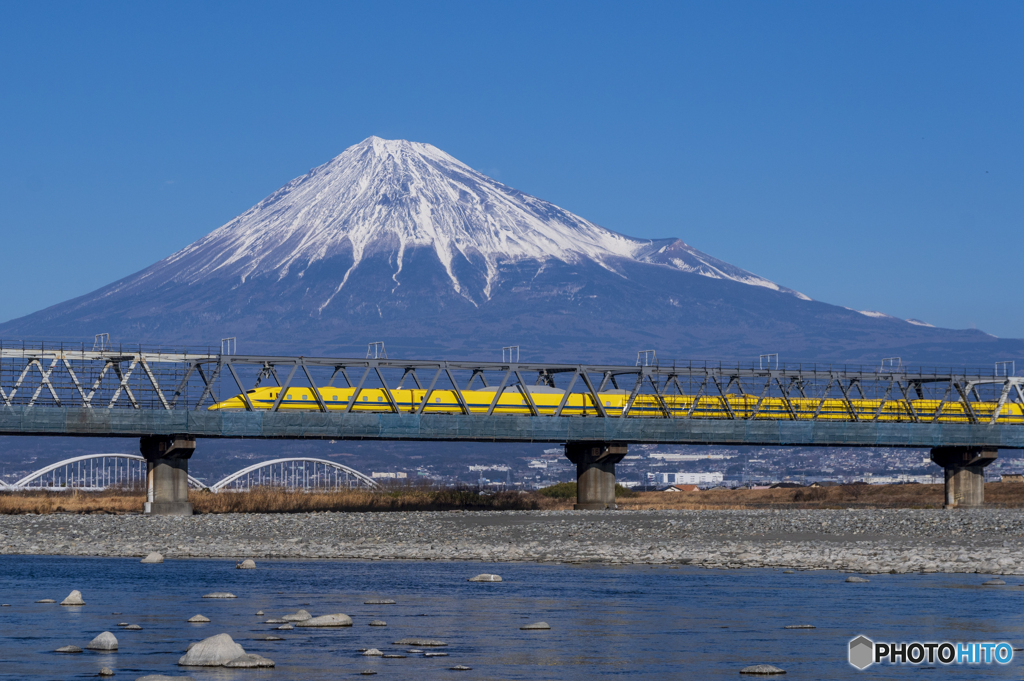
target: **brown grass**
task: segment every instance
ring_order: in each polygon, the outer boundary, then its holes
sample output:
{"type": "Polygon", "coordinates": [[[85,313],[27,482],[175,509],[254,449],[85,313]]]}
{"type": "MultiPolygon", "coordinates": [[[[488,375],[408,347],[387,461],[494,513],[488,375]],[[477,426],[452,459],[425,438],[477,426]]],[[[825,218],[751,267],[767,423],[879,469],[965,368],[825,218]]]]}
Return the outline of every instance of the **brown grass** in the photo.
{"type": "Polygon", "coordinates": [[[121,514],[141,511],[145,500],[145,493],[121,490],[111,490],[100,492],[81,492],[72,490],[65,492],[30,491],[0,493],[0,514],[47,514],[63,512],[85,514],[121,514]]]}
{"type": "MultiPolygon", "coordinates": [[[[486,496],[467,490],[437,490],[406,488],[383,491],[293,492],[264,486],[248,492],[192,492],[189,497],[197,513],[289,513],[335,511],[359,512],[466,510],[571,510],[574,499],[555,499],[536,493],[502,492],[486,496]]],[[[785,508],[823,509],[848,508],[940,508],[943,500],[943,485],[848,485],[826,488],[796,488],[761,490],[715,490],[691,492],[642,492],[630,497],[618,497],[617,504],[623,510],[723,510],[785,508]]],[[[0,514],[98,513],[121,514],[141,511],[145,496],[133,490],[113,490],[102,492],[0,492],[0,514]]],[[[1024,508],[1024,483],[986,483],[986,506],[1006,508],[1024,508]]]]}
{"type": "MultiPolygon", "coordinates": [[[[634,510],[684,509],[691,510],[795,508],[817,509],[856,508],[941,508],[944,498],[943,484],[871,485],[862,484],[819,488],[790,488],[755,490],[715,490],[688,492],[641,492],[638,498],[617,499],[618,508],[634,510]]],[[[985,488],[986,507],[1024,508],[1024,483],[986,483],[985,488]]]]}
{"type": "Polygon", "coordinates": [[[413,488],[384,491],[371,491],[357,490],[334,492],[294,492],[268,487],[260,487],[248,492],[192,493],[190,498],[197,513],[253,513],[268,512],[287,513],[333,511],[360,512],[462,510],[533,510],[542,507],[542,501],[537,495],[506,492],[484,495],[468,490],[426,490],[413,488]]]}
{"type": "MultiPolygon", "coordinates": [[[[488,495],[466,490],[430,490],[411,488],[375,492],[358,490],[334,492],[294,492],[272,487],[262,487],[246,492],[190,492],[189,498],[196,513],[294,513],[335,511],[358,512],[458,510],[530,510],[556,507],[556,503],[537,494],[521,494],[517,492],[500,492],[488,495]]],[[[117,490],[100,492],[0,492],[0,514],[99,513],[121,514],[142,511],[145,494],[132,491],[117,490]]]]}

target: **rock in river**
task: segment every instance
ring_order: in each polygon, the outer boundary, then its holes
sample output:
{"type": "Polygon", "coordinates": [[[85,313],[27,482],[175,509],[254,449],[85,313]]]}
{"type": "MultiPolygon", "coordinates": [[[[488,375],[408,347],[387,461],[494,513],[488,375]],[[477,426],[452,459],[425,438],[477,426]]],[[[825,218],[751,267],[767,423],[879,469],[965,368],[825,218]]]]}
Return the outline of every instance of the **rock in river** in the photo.
{"type": "Polygon", "coordinates": [[[255,569],[256,565],[252,559],[246,559],[241,562],[236,564],[236,569],[255,569]]]}
{"type": "Polygon", "coordinates": [[[854,575],[849,577],[845,581],[848,583],[867,583],[871,580],[865,578],[854,575]]]}
{"type": "Polygon", "coordinates": [[[468,579],[467,581],[472,582],[501,582],[502,578],[498,574],[493,574],[483,573],[468,579]]]}
{"type": "Polygon", "coordinates": [[[164,562],[164,556],[158,552],[152,552],[140,560],[140,563],[147,564],[158,564],[164,562]]]}
{"type": "Polygon", "coordinates": [[[379,657],[384,655],[380,650],[375,648],[372,648],[367,650],[362,653],[363,656],[375,656],[379,657]]]}
{"type": "Polygon", "coordinates": [[[270,668],[275,666],[275,663],[271,660],[256,654],[244,654],[225,663],[223,666],[230,668],[270,668]]]}
{"type": "Polygon", "coordinates": [[[403,645],[421,647],[441,647],[449,645],[446,642],[438,640],[432,639],[409,637],[394,642],[394,645],[403,645]]]}
{"type": "Polygon", "coordinates": [[[238,597],[233,594],[228,592],[215,592],[203,595],[202,598],[219,599],[233,599],[238,597]]]}
{"type": "Polygon", "coordinates": [[[348,615],[341,613],[329,614],[311,618],[303,621],[297,622],[295,626],[300,627],[349,627],[353,625],[352,619],[348,615]]]}
{"type": "Polygon", "coordinates": [[[55,650],[55,652],[62,653],[83,653],[82,649],[76,646],[68,645],[69,646],[64,646],[55,650]]]}
{"type": "Polygon", "coordinates": [[[551,628],[547,622],[539,621],[541,622],[536,622],[520,627],[521,630],[549,630],[551,628]]]}
{"type": "Polygon", "coordinates": [[[786,672],[779,668],[766,664],[759,664],[750,666],[740,669],[740,674],[764,675],[770,675],[785,674],[786,672]]]}
{"type": "Polygon", "coordinates": [[[286,622],[298,622],[308,620],[312,617],[310,613],[304,609],[300,609],[294,613],[285,615],[281,619],[286,622]]]}
{"type": "Polygon", "coordinates": [[[234,642],[230,635],[223,633],[205,639],[197,643],[183,656],[178,661],[178,665],[185,666],[222,666],[228,662],[247,654],[241,646],[234,642]]]}
{"type": "Polygon", "coordinates": [[[115,636],[110,632],[105,631],[95,637],[86,647],[86,649],[104,651],[116,651],[118,648],[118,642],[115,636]]]}
{"type": "Polygon", "coordinates": [[[74,590],[59,604],[63,606],[78,606],[85,605],[81,592],[77,590],[74,590]]]}
{"type": "Polygon", "coordinates": [[[382,627],[387,625],[386,621],[380,620],[374,620],[370,622],[369,622],[368,626],[382,627]]]}
{"type": "Polygon", "coordinates": [[[210,619],[200,614],[196,614],[187,620],[187,622],[194,623],[201,623],[210,622],[210,619]]]}

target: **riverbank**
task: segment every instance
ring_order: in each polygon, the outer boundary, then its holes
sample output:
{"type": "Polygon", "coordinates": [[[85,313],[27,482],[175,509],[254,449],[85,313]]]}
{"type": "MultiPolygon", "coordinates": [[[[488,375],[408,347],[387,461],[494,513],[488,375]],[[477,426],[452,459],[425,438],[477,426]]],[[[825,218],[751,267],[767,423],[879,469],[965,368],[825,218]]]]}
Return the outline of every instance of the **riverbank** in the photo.
{"type": "Polygon", "coordinates": [[[577,512],[552,510],[483,512],[216,514],[175,517],[64,514],[0,516],[0,554],[17,554],[128,557],[159,551],[169,559],[194,557],[255,558],[383,559],[680,564],[714,568],[758,567],[843,570],[863,573],[972,572],[991,574],[1024,574],[1024,512],[1002,509],[955,510],[852,509],[848,510],[810,510],[577,512]]]}
{"type": "MultiPolygon", "coordinates": [[[[522,510],[571,510],[575,497],[575,484],[563,483],[537,492],[516,492],[480,493],[469,490],[433,490],[411,486],[376,491],[358,490],[323,492],[288,491],[271,487],[259,487],[247,492],[214,493],[192,491],[190,499],[197,514],[242,513],[362,512],[477,510],[501,511],[522,510]]],[[[852,484],[827,487],[806,487],[767,489],[720,489],[680,492],[634,492],[620,488],[616,502],[621,510],[746,510],[771,509],[939,509],[943,504],[944,488],[941,484],[874,485],[852,484]]],[[[139,513],[145,500],[142,491],[109,490],[102,492],[44,492],[40,491],[0,492],[0,514],[93,513],[139,513]]],[[[986,483],[985,488],[986,508],[1024,509],[1024,483],[986,483]]]]}

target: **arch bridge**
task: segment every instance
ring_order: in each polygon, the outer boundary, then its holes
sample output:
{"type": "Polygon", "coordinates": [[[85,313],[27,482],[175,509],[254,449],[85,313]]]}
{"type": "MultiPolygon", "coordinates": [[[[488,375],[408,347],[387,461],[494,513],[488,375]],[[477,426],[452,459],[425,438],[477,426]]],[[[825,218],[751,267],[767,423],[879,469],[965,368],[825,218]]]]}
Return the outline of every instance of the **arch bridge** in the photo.
{"type": "MultiPolygon", "coordinates": [[[[226,491],[247,490],[259,486],[273,486],[293,490],[327,490],[350,489],[361,486],[373,489],[379,487],[376,481],[355,469],[327,460],[308,457],[274,459],[255,464],[235,472],[208,486],[192,476],[188,476],[188,487],[193,490],[226,491]]],[[[66,491],[72,489],[87,491],[99,491],[113,487],[142,488],[147,485],[147,468],[145,456],[122,453],[101,453],[70,458],[46,466],[12,483],[0,482],[0,490],[13,491],[41,490],[46,491],[66,491]]]]}
{"type": "Polygon", "coordinates": [[[614,467],[632,443],[929,448],[946,473],[947,505],[978,505],[983,497],[982,468],[996,458],[997,448],[1024,448],[1024,381],[1001,363],[993,370],[941,367],[906,367],[890,360],[878,366],[780,364],[774,355],[748,365],[711,362],[660,362],[649,352],[635,366],[511,362],[463,362],[387,359],[382,353],[368,358],[238,355],[218,351],[119,346],[94,349],[64,344],[2,342],[0,346],[0,435],[140,436],[142,453],[150,466],[150,512],[189,513],[187,467],[197,438],[354,439],[565,443],[567,457],[577,465],[580,508],[613,508],[614,467]]]}

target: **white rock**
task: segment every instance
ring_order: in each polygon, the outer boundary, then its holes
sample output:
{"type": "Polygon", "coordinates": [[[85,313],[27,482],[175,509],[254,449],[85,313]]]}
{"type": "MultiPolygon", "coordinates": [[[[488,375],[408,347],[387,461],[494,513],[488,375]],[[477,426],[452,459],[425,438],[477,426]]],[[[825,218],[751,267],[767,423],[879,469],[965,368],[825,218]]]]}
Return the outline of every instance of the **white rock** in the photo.
{"type": "Polygon", "coordinates": [[[769,675],[784,674],[787,673],[783,670],[774,666],[765,664],[758,664],[743,668],[739,674],[769,675]]]}
{"type": "MultiPolygon", "coordinates": [[[[845,581],[849,583],[866,583],[870,581],[870,580],[857,576],[849,576],[845,581]]],[[[778,672],[781,673],[783,672],[778,672]]]]}
{"type": "Polygon", "coordinates": [[[105,631],[95,637],[86,647],[87,649],[105,651],[116,651],[118,648],[118,642],[115,636],[110,632],[105,631]]]}
{"type": "Polygon", "coordinates": [[[140,560],[140,563],[147,564],[158,564],[164,562],[164,556],[158,552],[152,552],[140,560]]]}
{"type": "Polygon", "coordinates": [[[228,592],[215,592],[203,595],[202,598],[221,599],[233,599],[238,597],[233,594],[228,592]]]}
{"type": "Polygon", "coordinates": [[[352,619],[346,614],[339,613],[324,615],[297,622],[295,627],[349,627],[353,625],[352,619]]]}
{"type": "Polygon", "coordinates": [[[98,673],[99,676],[104,677],[114,676],[114,672],[108,667],[102,667],[98,673]]]}
{"type": "Polygon", "coordinates": [[[236,569],[255,569],[256,565],[252,559],[245,559],[240,563],[236,564],[236,569]]]}
{"type": "Polygon", "coordinates": [[[74,590],[59,604],[63,606],[78,606],[85,605],[81,592],[77,590],[74,590]]]}
{"type": "Polygon", "coordinates": [[[230,668],[272,668],[276,664],[271,660],[256,654],[245,654],[227,662],[222,666],[230,668]]]}
{"type": "Polygon", "coordinates": [[[230,661],[246,654],[242,646],[234,642],[230,635],[223,633],[205,639],[197,643],[183,656],[178,661],[178,665],[185,666],[221,666],[230,661]]]}
{"type": "Polygon", "coordinates": [[[468,579],[467,581],[472,582],[501,582],[502,578],[496,574],[491,574],[483,573],[468,579]]]}
{"type": "Polygon", "coordinates": [[[194,623],[201,623],[210,622],[210,619],[200,614],[197,614],[187,620],[187,622],[194,623]]]}
{"type": "Polygon", "coordinates": [[[394,642],[394,645],[405,645],[419,647],[440,647],[447,646],[447,643],[440,640],[410,637],[394,642]]]}
{"type": "Polygon", "coordinates": [[[283,616],[281,619],[286,622],[298,622],[311,619],[311,614],[302,608],[294,613],[283,616]]]}
{"type": "Polygon", "coordinates": [[[533,623],[520,627],[521,630],[549,630],[551,627],[545,622],[542,621],[533,623]]]}
{"type": "Polygon", "coordinates": [[[371,648],[362,653],[363,656],[381,656],[384,654],[380,650],[375,648],[371,648]]]}
{"type": "Polygon", "coordinates": [[[382,627],[387,625],[386,621],[380,620],[374,620],[370,622],[369,621],[368,626],[382,627]]]}
{"type": "Polygon", "coordinates": [[[55,650],[55,652],[62,653],[83,653],[82,649],[76,646],[68,645],[69,646],[64,646],[55,650]]]}

